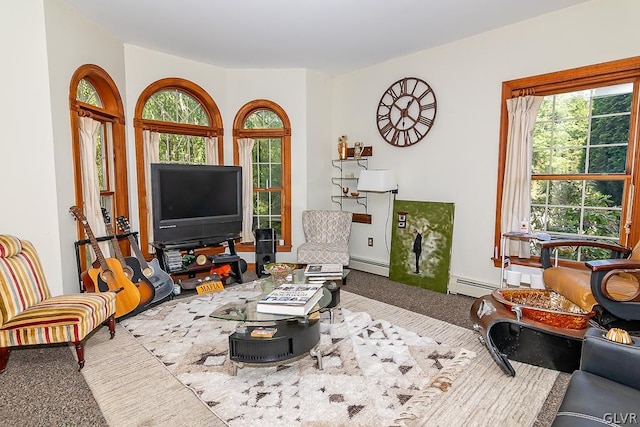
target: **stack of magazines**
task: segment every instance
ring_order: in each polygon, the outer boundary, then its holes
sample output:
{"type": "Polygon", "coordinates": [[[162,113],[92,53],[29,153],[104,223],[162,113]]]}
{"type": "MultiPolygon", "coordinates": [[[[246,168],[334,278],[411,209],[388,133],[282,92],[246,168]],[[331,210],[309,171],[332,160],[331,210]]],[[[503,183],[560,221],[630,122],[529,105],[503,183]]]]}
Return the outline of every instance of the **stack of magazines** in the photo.
{"type": "Polygon", "coordinates": [[[304,274],[309,282],[323,282],[329,280],[342,279],[343,271],[343,264],[308,264],[305,269],[304,274]]]}
{"type": "Polygon", "coordinates": [[[270,293],[258,301],[256,308],[258,312],[264,313],[302,316],[306,315],[321,298],[323,294],[322,288],[322,284],[313,284],[284,284],[279,286],[270,293]]]}

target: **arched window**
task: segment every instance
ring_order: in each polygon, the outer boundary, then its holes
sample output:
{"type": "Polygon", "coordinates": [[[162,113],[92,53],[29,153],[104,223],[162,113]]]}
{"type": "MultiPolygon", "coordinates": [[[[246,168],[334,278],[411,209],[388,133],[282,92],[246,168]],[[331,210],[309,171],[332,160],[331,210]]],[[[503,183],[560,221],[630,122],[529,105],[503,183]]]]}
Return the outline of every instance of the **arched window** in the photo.
{"type": "MultiPolygon", "coordinates": [[[[291,135],[291,126],[287,115],[283,109],[275,103],[267,100],[255,100],[244,105],[237,114],[234,121],[234,164],[240,165],[242,156],[242,147],[250,147],[253,182],[253,210],[251,224],[251,230],[266,228],[274,229],[278,240],[283,241],[284,245],[279,246],[279,251],[291,251],[291,167],[290,155],[291,135]]],[[[253,243],[242,243],[239,250],[249,251],[254,249],[253,243]]]]}
{"type": "MultiPolygon", "coordinates": [[[[78,68],[71,78],[69,96],[70,102],[72,146],[74,165],[75,197],[76,205],[82,208],[95,236],[104,236],[104,225],[100,208],[105,208],[113,218],[117,215],[128,216],[129,210],[124,117],[124,109],[118,89],[108,73],[97,65],[87,64],[78,68]]],[[[81,265],[86,268],[89,264],[87,252],[83,250],[80,254],[81,265]]],[[[85,239],[84,228],[78,223],[78,239],[85,239]]]]}
{"type": "Polygon", "coordinates": [[[140,243],[144,254],[148,255],[150,248],[148,243],[153,241],[152,232],[150,173],[150,163],[164,163],[223,164],[223,132],[222,121],[218,107],[206,91],[192,82],[177,78],[166,78],[153,83],[142,92],[136,105],[134,122],[136,143],[136,160],[140,222],[140,243]]]}

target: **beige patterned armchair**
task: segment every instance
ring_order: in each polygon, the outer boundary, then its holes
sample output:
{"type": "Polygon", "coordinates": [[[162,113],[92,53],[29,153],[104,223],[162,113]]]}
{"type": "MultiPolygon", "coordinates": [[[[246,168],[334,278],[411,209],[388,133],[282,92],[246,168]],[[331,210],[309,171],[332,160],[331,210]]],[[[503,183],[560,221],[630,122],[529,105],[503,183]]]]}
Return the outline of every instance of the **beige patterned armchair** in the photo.
{"type": "Polygon", "coordinates": [[[345,266],[349,264],[349,241],[352,219],[352,213],[344,211],[322,210],[308,210],[302,212],[302,223],[306,242],[300,245],[297,250],[297,263],[332,263],[341,264],[345,266]]]}

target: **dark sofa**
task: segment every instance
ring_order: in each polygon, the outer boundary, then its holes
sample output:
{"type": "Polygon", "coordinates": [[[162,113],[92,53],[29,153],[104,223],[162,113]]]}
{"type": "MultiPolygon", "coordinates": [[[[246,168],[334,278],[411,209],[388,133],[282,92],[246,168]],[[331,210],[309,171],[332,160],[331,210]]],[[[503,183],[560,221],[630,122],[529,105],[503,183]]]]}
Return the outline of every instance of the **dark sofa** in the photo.
{"type": "Polygon", "coordinates": [[[584,427],[611,425],[640,425],[640,338],[633,338],[633,344],[620,344],[605,339],[605,331],[592,327],[586,332],[581,355],[580,368],[573,373],[563,400],[553,423],[553,427],[574,426],[584,427]]]}

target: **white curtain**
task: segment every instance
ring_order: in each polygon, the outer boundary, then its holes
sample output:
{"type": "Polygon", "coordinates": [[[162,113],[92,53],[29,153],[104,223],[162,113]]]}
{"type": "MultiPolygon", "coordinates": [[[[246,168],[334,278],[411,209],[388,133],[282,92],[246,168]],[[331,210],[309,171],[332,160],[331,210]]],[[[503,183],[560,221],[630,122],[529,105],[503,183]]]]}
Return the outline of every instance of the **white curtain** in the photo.
{"type": "MultiPolygon", "coordinates": [[[[160,159],[159,152],[159,142],[160,136],[158,132],[153,132],[149,130],[143,130],[143,137],[144,164],[145,184],[146,197],[145,202],[146,210],[147,230],[148,242],[152,242],[154,240],[153,231],[153,204],[151,182],[151,163],[159,163],[160,159]]],[[[149,246],[149,252],[154,253],[155,249],[151,246],[149,246]]]]}
{"type": "Polygon", "coordinates": [[[218,146],[218,137],[205,137],[205,160],[206,164],[211,165],[219,165],[218,146]]]}
{"type": "Polygon", "coordinates": [[[252,152],[254,140],[250,138],[241,138],[237,140],[239,155],[239,164],[242,168],[243,184],[242,182],[243,200],[243,227],[241,235],[241,242],[245,243],[254,242],[255,240],[252,230],[253,208],[253,183],[252,160],[252,152]]]}
{"type": "MultiPolygon", "coordinates": [[[[106,230],[100,204],[100,189],[98,175],[98,171],[96,165],[96,155],[98,136],[98,130],[100,129],[101,123],[89,117],[79,117],[81,174],[82,188],[84,204],[83,208],[84,214],[91,229],[96,237],[101,237],[106,235],[106,230]]],[[[110,257],[110,250],[109,241],[99,243],[100,250],[105,257],[110,257]]]]}
{"type": "MultiPolygon", "coordinates": [[[[501,211],[501,233],[520,230],[520,225],[523,220],[529,221],[530,209],[530,195],[533,130],[538,110],[543,98],[534,96],[523,96],[507,100],[508,122],[507,147],[501,211]]],[[[515,255],[521,258],[530,258],[529,241],[507,240],[506,248],[502,248],[506,256],[515,255]]]]}

